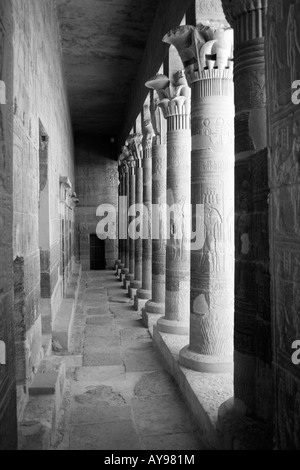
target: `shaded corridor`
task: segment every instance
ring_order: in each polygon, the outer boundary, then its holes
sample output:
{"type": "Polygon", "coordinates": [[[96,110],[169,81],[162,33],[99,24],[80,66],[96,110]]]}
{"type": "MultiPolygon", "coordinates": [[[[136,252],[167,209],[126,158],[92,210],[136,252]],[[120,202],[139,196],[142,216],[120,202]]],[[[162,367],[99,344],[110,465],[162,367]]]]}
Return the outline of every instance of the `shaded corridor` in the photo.
{"type": "Polygon", "coordinates": [[[197,429],[189,412],[179,394],[176,384],[163,368],[148,331],[142,326],[139,313],[133,310],[133,304],[112,271],[83,272],[79,293],[73,336],[75,355],[69,359],[81,366],[69,368],[67,389],[63,406],[63,410],[56,441],[55,450],[196,450],[203,449],[197,429]]]}

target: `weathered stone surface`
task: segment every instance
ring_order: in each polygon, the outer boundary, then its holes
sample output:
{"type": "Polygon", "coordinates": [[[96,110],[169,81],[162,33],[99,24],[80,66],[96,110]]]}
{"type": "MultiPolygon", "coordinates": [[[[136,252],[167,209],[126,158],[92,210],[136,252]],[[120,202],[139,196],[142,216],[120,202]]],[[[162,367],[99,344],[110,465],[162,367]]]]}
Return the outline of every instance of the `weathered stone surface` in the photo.
{"type": "MultiPolygon", "coordinates": [[[[234,70],[236,117],[235,217],[235,330],[234,337],[235,359],[235,398],[242,400],[245,404],[249,414],[271,423],[273,395],[272,391],[271,352],[270,295],[270,282],[269,217],[269,196],[267,134],[267,95],[265,67],[265,41],[270,41],[270,61],[276,62],[278,55],[277,38],[267,34],[264,28],[268,2],[259,3],[255,1],[251,5],[244,0],[239,3],[228,0],[223,0],[224,11],[227,19],[235,30],[235,51],[234,70]]],[[[286,77],[288,73],[282,71],[278,61],[275,75],[270,82],[270,88],[276,87],[277,79],[277,71],[286,77]]],[[[278,13],[281,8],[282,2],[278,2],[278,13]]],[[[276,99],[273,95],[272,102],[275,106],[276,99]]]]}
{"type": "MultiPolygon", "coordinates": [[[[97,225],[100,220],[96,213],[98,207],[102,204],[111,204],[115,209],[117,218],[118,214],[118,173],[117,162],[113,160],[115,148],[104,138],[103,138],[99,147],[99,140],[95,138],[88,138],[84,135],[78,135],[75,142],[76,174],[76,191],[79,202],[76,209],[76,223],[78,230],[76,234],[78,250],[80,251],[80,257],[84,271],[91,268],[90,234],[96,234],[97,225]],[[101,149],[101,158],[99,158],[99,148],[101,149]]],[[[117,255],[117,241],[107,239],[105,242],[105,251],[106,269],[112,269],[117,255]]]]}
{"type": "MultiPolygon", "coordinates": [[[[262,219],[266,220],[269,206],[271,213],[270,222],[271,292],[271,307],[272,339],[270,339],[270,328],[269,277],[269,270],[262,268],[259,273],[259,312],[261,339],[258,353],[260,357],[259,366],[260,376],[256,380],[259,392],[257,402],[258,412],[271,422],[271,412],[275,428],[276,449],[300,450],[300,432],[299,428],[300,404],[300,366],[292,363],[291,356],[294,351],[291,347],[294,341],[300,339],[299,302],[300,289],[299,276],[299,189],[300,185],[299,154],[299,104],[292,100],[291,93],[296,90],[294,85],[291,91],[291,84],[300,78],[299,55],[299,26],[300,22],[299,9],[294,2],[269,0],[268,7],[266,33],[266,60],[267,78],[266,83],[269,130],[268,141],[268,184],[270,191],[267,209],[261,204],[262,219]],[[265,391],[265,383],[272,390],[268,365],[272,362],[276,385],[275,401],[274,408],[268,407],[268,415],[264,415],[265,402],[271,395],[265,391]],[[270,351],[270,340],[273,347],[270,351]],[[261,328],[262,323],[266,328],[261,328]]],[[[266,228],[256,248],[261,257],[265,250],[261,250],[261,245],[268,249],[266,228]]],[[[298,91],[295,98],[299,98],[298,91]]]]}
{"type": "Polygon", "coordinates": [[[0,341],[4,341],[6,352],[6,365],[0,365],[0,450],[12,450],[17,448],[16,398],[15,367],[15,356],[13,318],[12,278],[13,266],[12,240],[13,232],[13,206],[12,202],[13,178],[13,77],[14,70],[13,49],[13,10],[12,1],[4,0],[0,5],[0,15],[1,19],[0,28],[1,43],[0,48],[0,79],[5,83],[6,93],[6,104],[0,104],[0,229],[1,233],[0,250],[1,265],[0,280],[0,341]]]}
{"type": "Polygon", "coordinates": [[[167,120],[167,203],[170,213],[166,216],[170,218],[167,236],[166,257],[165,303],[165,316],[158,320],[157,325],[163,331],[173,334],[179,333],[186,334],[189,329],[190,270],[190,231],[188,213],[190,206],[191,139],[190,122],[190,91],[183,73],[181,70],[170,79],[169,86],[160,84],[166,79],[168,85],[168,77],[157,75],[148,85],[157,90],[164,116],[167,120]]]}
{"type": "Polygon", "coordinates": [[[203,371],[209,371],[209,361],[212,370],[216,371],[232,367],[233,355],[234,280],[234,239],[233,235],[234,215],[234,126],[233,75],[233,29],[216,29],[198,23],[197,27],[183,26],[165,36],[164,41],[174,44],[182,58],[188,80],[192,90],[192,108],[191,112],[192,146],[191,186],[192,220],[196,234],[191,244],[190,333],[190,344],[188,349],[183,350],[181,358],[182,366],[200,369],[203,360],[203,371]],[[189,54],[196,60],[193,64],[185,59],[185,54],[189,54]],[[192,48],[186,46],[193,42],[192,48]]]}
{"type": "Polygon", "coordinates": [[[166,253],[166,226],[165,209],[166,199],[167,159],[166,136],[166,123],[161,110],[158,104],[158,98],[151,103],[152,110],[151,114],[152,120],[152,124],[155,134],[152,150],[152,204],[158,205],[160,209],[159,213],[152,212],[153,235],[152,244],[152,298],[147,303],[143,312],[143,321],[145,326],[148,327],[155,322],[154,315],[148,316],[152,313],[160,315],[164,315],[165,299],[165,275],[166,253]]]}

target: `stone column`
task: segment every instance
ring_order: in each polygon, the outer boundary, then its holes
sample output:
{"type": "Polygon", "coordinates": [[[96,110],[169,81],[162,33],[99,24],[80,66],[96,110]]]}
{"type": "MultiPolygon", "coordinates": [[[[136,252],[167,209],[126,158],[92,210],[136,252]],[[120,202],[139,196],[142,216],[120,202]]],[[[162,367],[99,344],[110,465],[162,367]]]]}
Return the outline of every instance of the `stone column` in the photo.
{"type": "MultiPolygon", "coordinates": [[[[159,100],[156,93],[155,99],[154,96],[151,103],[151,111],[152,123],[155,135],[153,140],[152,155],[152,203],[158,209],[157,213],[152,206],[152,231],[153,235],[152,244],[152,298],[146,304],[142,312],[143,325],[148,328],[155,324],[159,318],[165,314],[165,280],[166,258],[166,176],[167,157],[166,136],[166,122],[159,104],[159,100]],[[156,229],[158,233],[153,233],[156,229]]],[[[151,80],[145,84],[151,89],[151,80]]]]}
{"type": "MultiPolygon", "coordinates": [[[[129,144],[132,153],[135,159],[136,165],[136,187],[135,204],[142,206],[143,204],[143,170],[142,165],[143,151],[142,144],[143,134],[135,134],[131,136],[129,144]]],[[[142,285],[142,217],[140,217],[140,237],[135,240],[135,276],[134,280],[130,282],[129,291],[130,298],[134,299],[138,289],[140,289],[142,285]]]]}
{"type": "MultiPolygon", "coordinates": [[[[235,60],[234,73],[236,114],[235,119],[235,218],[236,222],[235,229],[235,320],[234,343],[234,392],[235,402],[242,401],[248,415],[255,416],[271,425],[273,412],[272,403],[273,398],[272,389],[273,380],[272,373],[272,348],[271,341],[272,331],[270,319],[270,289],[269,232],[269,201],[267,131],[267,111],[265,64],[265,20],[268,0],[236,1],[224,0],[223,5],[225,14],[235,33],[235,60]]],[[[277,86],[279,77],[284,77],[285,71],[278,53],[278,38],[271,29],[269,38],[271,59],[274,65],[275,74],[270,80],[273,87],[277,86]]],[[[282,15],[282,1],[278,1],[277,14],[282,15]]]]}
{"type": "Polygon", "coordinates": [[[182,26],[165,36],[164,41],[176,46],[185,66],[187,78],[192,90],[192,170],[191,191],[193,228],[197,234],[191,244],[191,295],[190,344],[180,352],[180,364],[186,367],[205,372],[225,372],[233,369],[233,296],[234,292],[233,263],[234,185],[234,110],[233,87],[233,33],[232,29],[215,29],[200,24],[196,26],[182,26]],[[185,46],[192,43],[192,47],[185,46]]]}
{"type": "Polygon", "coordinates": [[[134,300],[134,305],[136,310],[139,311],[143,308],[146,302],[151,298],[152,278],[152,236],[151,232],[152,212],[151,208],[152,202],[152,147],[153,131],[150,119],[147,119],[147,106],[144,106],[143,135],[144,135],[143,142],[143,201],[148,217],[143,217],[143,230],[142,251],[143,249],[142,258],[142,287],[138,290],[134,300]]]}
{"type": "Polygon", "coordinates": [[[164,116],[167,120],[167,205],[168,209],[167,222],[171,222],[167,226],[166,264],[165,315],[157,321],[157,328],[159,332],[186,335],[189,331],[190,267],[190,224],[189,213],[190,203],[191,141],[190,118],[190,91],[182,70],[174,74],[171,83],[165,75],[157,75],[151,82],[151,86],[157,90],[164,116]]]}
{"type": "Polygon", "coordinates": [[[121,214],[120,213],[122,209],[121,207],[120,200],[124,195],[124,184],[125,174],[123,165],[121,161],[119,159],[119,192],[118,213],[118,234],[119,240],[118,238],[119,252],[119,259],[116,266],[117,270],[117,275],[120,280],[121,271],[124,267],[125,266],[124,251],[124,240],[120,238],[121,236],[120,218],[121,214]]]}
{"type": "Polygon", "coordinates": [[[300,30],[299,13],[299,3],[291,0],[268,0],[266,32],[266,69],[267,73],[266,82],[268,117],[269,156],[268,162],[270,226],[270,247],[272,286],[271,294],[272,342],[273,347],[272,368],[275,379],[274,384],[276,392],[272,416],[275,426],[275,448],[279,450],[300,450],[300,376],[299,349],[295,349],[294,341],[300,341],[300,314],[299,310],[300,288],[300,247],[299,243],[300,225],[300,168],[299,149],[300,135],[299,94],[300,64],[299,60],[300,46],[299,36],[300,30]],[[290,361],[286,359],[294,355],[290,361]]]}
{"type": "MultiPolygon", "coordinates": [[[[130,284],[134,279],[135,275],[135,240],[129,236],[129,274],[125,275],[124,286],[127,291],[128,291],[130,284]]],[[[136,181],[135,171],[136,163],[133,156],[131,155],[128,160],[129,170],[129,202],[128,207],[132,207],[135,203],[136,181]]],[[[129,225],[136,218],[129,214],[128,219],[129,225]]]]}
{"type": "MultiPolygon", "coordinates": [[[[124,282],[125,280],[125,276],[130,273],[129,272],[129,242],[128,231],[127,233],[127,237],[124,241],[124,258],[125,264],[124,262],[124,267],[121,271],[121,281],[124,282]]],[[[128,162],[124,160],[123,162],[124,168],[125,177],[124,180],[124,194],[127,198],[127,213],[128,215],[129,199],[129,167],[128,162]]]]}

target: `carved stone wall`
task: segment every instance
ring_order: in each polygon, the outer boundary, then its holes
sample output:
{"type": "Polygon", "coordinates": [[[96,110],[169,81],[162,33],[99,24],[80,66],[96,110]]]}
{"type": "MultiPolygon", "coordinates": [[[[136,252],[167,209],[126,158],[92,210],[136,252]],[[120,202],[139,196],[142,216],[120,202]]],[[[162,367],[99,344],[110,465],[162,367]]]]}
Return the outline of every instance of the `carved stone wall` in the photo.
{"type": "Polygon", "coordinates": [[[15,303],[14,307],[17,357],[17,381],[23,384],[31,380],[33,368],[37,367],[43,353],[42,344],[41,315],[50,311],[53,320],[60,306],[74,257],[74,212],[60,203],[60,176],[68,177],[74,188],[75,179],[72,129],[67,101],[60,48],[59,29],[54,2],[46,0],[25,3],[21,0],[14,0],[12,4],[14,20],[13,46],[14,50],[14,67],[13,84],[14,88],[13,109],[14,146],[13,155],[13,164],[14,168],[13,183],[14,188],[13,203],[14,218],[13,241],[15,303]],[[40,194],[40,163],[41,155],[40,123],[41,121],[49,137],[47,183],[40,194]],[[47,289],[48,302],[40,301],[41,284],[44,294],[47,289]],[[45,208],[42,217],[40,207],[45,208]],[[45,277],[50,281],[45,284],[45,277]],[[47,275],[41,277],[41,272],[47,275]]]}
{"type": "MultiPolygon", "coordinates": [[[[79,249],[79,254],[83,270],[90,270],[90,234],[95,234],[97,225],[100,220],[96,213],[98,207],[102,204],[110,204],[114,206],[118,215],[118,163],[114,160],[115,154],[115,150],[108,141],[93,140],[89,137],[83,136],[78,136],[75,140],[76,170],[76,191],[79,202],[76,209],[76,225],[79,249]]],[[[118,244],[117,240],[110,240],[106,239],[105,246],[106,268],[113,269],[118,251],[118,244]]]]}
{"type": "Polygon", "coordinates": [[[267,96],[269,123],[269,154],[270,222],[271,233],[270,242],[270,251],[272,263],[272,290],[271,302],[272,308],[274,365],[275,379],[275,400],[276,446],[280,449],[300,449],[300,366],[293,364],[291,358],[293,351],[291,347],[293,342],[300,339],[300,156],[300,105],[292,103],[292,83],[296,80],[300,80],[300,6],[298,2],[287,0],[269,0],[266,33],[268,40],[266,46],[267,76],[267,96]]]}
{"type": "Polygon", "coordinates": [[[0,363],[0,450],[9,450],[16,449],[17,443],[15,364],[15,350],[13,321],[12,288],[13,283],[12,274],[13,268],[12,233],[13,221],[12,186],[13,118],[13,50],[12,41],[13,27],[12,4],[10,0],[3,0],[0,4],[0,80],[6,84],[6,104],[0,104],[0,227],[1,231],[0,250],[1,267],[0,282],[0,339],[5,345],[6,364],[0,363]]]}
{"type": "Polygon", "coordinates": [[[270,300],[269,215],[268,198],[269,194],[268,177],[267,126],[266,105],[265,52],[265,17],[267,1],[255,0],[250,1],[222,0],[226,18],[234,29],[235,41],[234,65],[235,101],[236,108],[235,125],[236,157],[235,170],[235,304],[234,341],[235,354],[234,363],[234,381],[235,397],[245,402],[248,413],[271,423],[273,411],[272,380],[272,364],[270,300]]]}

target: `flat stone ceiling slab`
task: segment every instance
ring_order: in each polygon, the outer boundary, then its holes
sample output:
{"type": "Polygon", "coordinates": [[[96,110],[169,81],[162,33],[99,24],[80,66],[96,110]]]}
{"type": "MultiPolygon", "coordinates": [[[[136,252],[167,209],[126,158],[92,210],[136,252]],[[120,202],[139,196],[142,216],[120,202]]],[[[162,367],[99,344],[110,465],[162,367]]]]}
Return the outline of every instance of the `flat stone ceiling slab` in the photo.
{"type": "Polygon", "coordinates": [[[159,0],[56,0],[62,40],[63,54],[65,73],[74,131],[114,136],[119,132],[123,124],[131,88],[140,64],[154,18],[159,0]]]}

